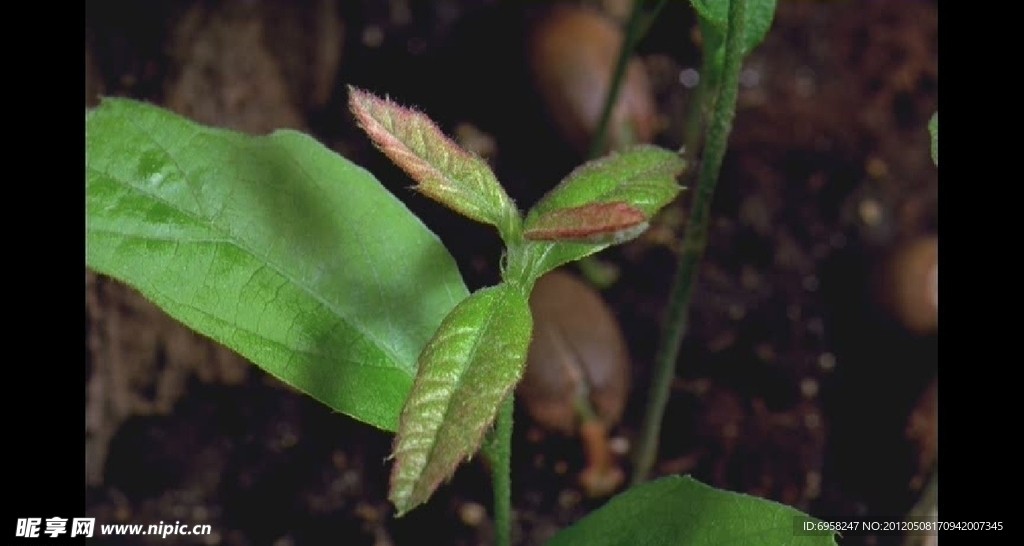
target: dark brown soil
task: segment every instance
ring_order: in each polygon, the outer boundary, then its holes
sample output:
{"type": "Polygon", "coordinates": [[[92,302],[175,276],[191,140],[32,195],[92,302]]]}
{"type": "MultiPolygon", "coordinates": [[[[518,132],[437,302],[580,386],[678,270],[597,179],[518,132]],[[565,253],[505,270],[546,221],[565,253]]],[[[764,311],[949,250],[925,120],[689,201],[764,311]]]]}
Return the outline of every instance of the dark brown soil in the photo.
{"type": "MultiPolygon", "coordinates": [[[[712,228],[663,431],[658,473],[689,473],[711,485],[775,499],[828,519],[903,517],[918,499],[937,457],[935,440],[937,335],[909,330],[890,312],[881,280],[892,255],[903,243],[937,232],[937,170],[931,162],[926,122],[937,106],[937,10],[935,1],[837,3],[782,2],[770,35],[746,63],[736,121],[714,205],[712,228]]],[[[495,139],[495,171],[521,205],[529,205],[581,159],[555,137],[524,65],[524,35],[539,8],[485,0],[405,1],[222,2],[104,0],[86,5],[86,102],[94,105],[101,94],[148,99],[208,124],[261,134],[282,126],[302,129],[371,171],[446,241],[471,289],[496,282],[500,244],[493,234],[406,190],[409,180],[372,148],[347,114],[345,84],[354,84],[417,105],[451,132],[468,122],[495,139]]],[[[296,394],[236,355],[186,330],[129,289],[87,271],[86,512],[100,523],[211,523],[207,544],[420,544],[488,544],[493,538],[489,479],[479,462],[469,463],[425,506],[397,520],[386,498],[390,437],[296,394]]],[[[603,294],[623,325],[634,365],[632,396],[614,436],[635,446],[662,314],[673,272],[685,197],[645,237],[601,255],[620,275],[603,294]]],[[[578,442],[542,431],[520,410],[516,416],[513,499],[516,543],[538,544],[604,502],[583,497],[575,478],[584,463],[578,442]]],[[[671,1],[640,48],[669,126],[657,143],[677,149],[690,94],[677,75],[700,62],[687,3],[671,1]]],[[[843,544],[899,544],[902,537],[849,537],[843,544]]],[[[108,543],[155,544],[174,540],[109,537],[108,543]]]]}

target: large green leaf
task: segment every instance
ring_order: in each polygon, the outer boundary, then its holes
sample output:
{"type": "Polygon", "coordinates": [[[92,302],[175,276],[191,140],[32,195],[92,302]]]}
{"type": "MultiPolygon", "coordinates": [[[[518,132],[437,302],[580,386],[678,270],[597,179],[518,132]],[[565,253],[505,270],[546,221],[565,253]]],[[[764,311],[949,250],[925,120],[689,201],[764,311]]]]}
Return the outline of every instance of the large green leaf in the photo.
{"type": "Polygon", "coordinates": [[[725,545],[748,546],[836,546],[833,533],[803,531],[803,523],[816,521],[793,508],[760,498],[713,488],[688,477],[673,476],[634,487],[615,497],[604,506],[555,536],[546,546],[634,546],[718,546],[725,545]]]}
{"type": "Polygon", "coordinates": [[[414,386],[402,414],[393,454],[396,460],[392,471],[389,497],[401,515],[427,500],[440,483],[451,476],[458,464],[478,451],[484,434],[496,416],[500,403],[509,395],[522,374],[532,330],[532,320],[525,293],[522,288],[508,283],[478,291],[458,305],[445,320],[423,352],[414,386]]]}
{"type": "Polygon", "coordinates": [[[176,319],[244,355],[271,374],[338,411],[381,428],[394,430],[414,376],[418,355],[444,317],[468,293],[448,252],[436,237],[369,173],[296,131],[279,131],[263,138],[203,127],[154,106],[126,100],[108,100],[87,115],[86,141],[87,266],[132,285],[176,319]]]}
{"type": "MultiPolygon", "coordinates": [[[[676,196],[681,189],[675,179],[686,167],[685,161],[676,153],[654,146],[642,145],[588,162],[575,169],[531,209],[524,223],[527,234],[545,226],[545,221],[561,211],[587,206],[622,203],[638,209],[649,219],[676,196]]],[[[534,279],[559,266],[602,250],[609,245],[639,234],[642,230],[626,230],[612,234],[623,236],[609,240],[580,242],[560,241],[530,241],[521,249],[509,248],[513,257],[520,252],[529,256],[522,261],[531,267],[528,278],[534,279]]]]}

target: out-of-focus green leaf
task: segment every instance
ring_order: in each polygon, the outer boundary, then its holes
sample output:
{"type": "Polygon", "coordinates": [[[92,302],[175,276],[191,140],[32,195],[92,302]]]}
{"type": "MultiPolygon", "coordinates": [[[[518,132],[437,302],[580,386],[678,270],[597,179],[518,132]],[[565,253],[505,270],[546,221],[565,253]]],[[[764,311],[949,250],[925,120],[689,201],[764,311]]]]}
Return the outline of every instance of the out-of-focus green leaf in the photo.
{"type": "Polygon", "coordinates": [[[458,305],[444,321],[421,355],[415,384],[402,413],[393,453],[396,460],[392,471],[389,497],[401,515],[427,500],[440,483],[451,476],[460,462],[476,453],[503,400],[508,396],[522,375],[531,334],[532,322],[526,296],[521,288],[507,283],[480,290],[458,305]]]}
{"type": "MultiPolygon", "coordinates": [[[[776,7],[776,0],[748,0],[745,14],[742,55],[746,56],[758,45],[762,42],[772,24],[776,7]]],[[[719,38],[714,44],[707,42],[708,36],[704,36],[706,46],[710,46],[714,49],[721,47],[728,24],[729,0],[690,0],[702,21],[710,29],[715,30],[719,38]]],[[[702,32],[706,29],[702,25],[702,32]]]]}
{"type": "Polygon", "coordinates": [[[415,374],[417,357],[446,314],[468,294],[454,262],[439,240],[370,174],[301,133],[281,130],[263,138],[203,127],[159,108],[133,101],[108,99],[86,116],[87,266],[126,282],[178,320],[234,350],[288,384],[336,410],[383,429],[394,430],[415,374]]]}
{"type": "Polygon", "coordinates": [[[688,477],[673,476],[636,486],[618,495],[605,505],[554,537],[546,546],[724,546],[836,546],[834,533],[813,530],[816,520],[793,508],[760,498],[713,488],[688,477]]]}
{"type": "MultiPolygon", "coordinates": [[[[720,70],[724,57],[725,36],[728,24],[729,0],[690,0],[698,14],[705,53],[713,62],[712,70],[720,70]]],[[[772,24],[776,7],[776,0],[748,0],[744,20],[741,56],[745,57],[758,45],[762,42],[772,24]]]]}

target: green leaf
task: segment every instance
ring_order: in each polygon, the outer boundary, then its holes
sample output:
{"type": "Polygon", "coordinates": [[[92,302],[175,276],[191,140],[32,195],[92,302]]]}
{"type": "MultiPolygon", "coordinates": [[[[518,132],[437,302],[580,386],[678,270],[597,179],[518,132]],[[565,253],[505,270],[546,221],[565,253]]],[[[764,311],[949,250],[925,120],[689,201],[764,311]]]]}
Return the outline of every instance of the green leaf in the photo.
{"type": "Polygon", "coordinates": [[[439,240],[370,174],[301,133],[283,130],[260,138],[201,126],[145,103],[110,99],[86,115],[87,266],[130,284],[178,320],[234,350],[288,384],[337,410],[380,428],[393,430],[415,375],[417,356],[446,314],[468,294],[454,262],[439,240]]]}
{"type": "Polygon", "coordinates": [[[618,495],[605,505],[555,536],[546,546],[586,545],[591,546],[629,546],[641,544],[651,546],[718,546],[723,545],[764,546],[836,546],[834,534],[803,532],[803,523],[817,521],[790,507],[760,498],[713,488],[688,477],[671,476],[634,487],[618,495]]]}
{"type": "Polygon", "coordinates": [[[413,109],[400,106],[387,99],[381,99],[367,92],[349,86],[351,109],[360,125],[379,149],[418,183],[416,189],[457,212],[479,222],[495,225],[505,240],[511,240],[520,220],[518,211],[485,161],[460,146],[445,136],[427,116],[413,109]]]}
{"type": "Polygon", "coordinates": [[[532,321],[526,296],[520,288],[509,283],[480,290],[458,305],[444,321],[421,355],[419,369],[413,389],[403,410],[393,452],[396,461],[392,471],[389,497],[401,515],[427,500],[438,486],[453,474],[458,464],[476,452],[501,403],[510,393],[522,375],[532,327],[532,321]]]}
{"type": "Polygon", "coordinates": [[[928,128],[931,139],[931,154],[934,164],[938,167],[938,112],[936,111],[929,121],[928,128]]]}
{"type": "MultiPolygon", "coordinates": [[[[771,26],[776,8],[776,0],[748,0],[745,12],[744,25],[742,55],[746,56],[758,45],[762,42],[771,26]]],[[[705,26],[709,29],[713,30],[720,39],[713,44],[708,42],[709,35],[704,34],[705,46],[716,49],[722,46],[728,24],[729,0],[691,0],[692,5],[699,15],[702,25],[702,32],[705,32],[705,26]]]]}
{"type": "MultiPolygon", "coordinates": [[[[712,70],[720,70],[724,59],[724,46],[728,23],[729,0],[691,0],[691,3],[698,14],[704,49],[713,62],[712,70]]],[[[745,12],[741,55],[745,57],[762,42],[771,26],[776,8],[776,0],[748,0],[745,12]]]]}
{"type": "Polygon", "coordinates": [[[639,209],[649,217],[675,197],[681,188],[676,182],[676,178],[684,169],[685,161],[676,153],[650,145],[642,145],[588,162],[578,167],[549,192],[531,209],[524,225],[524,229],[530,229],[541,215],[552,211],[596,203],[624,202],[639,209]]]}
{"type": "MultiPolygon", "coordinates": [[[[599,204],[624,203],[639,210],[649,219],[659,210],[674,199],[681,188],[675,181],[687,165],[678,154],[655,146],[643,145],[588,162],[577,168],[545,196],[531,209],[524,223],[524,230],[528,232],[542,228],[546,219],[558,211],[599,204]]],[[[529,278],[535,279],[544,273],[559,266],[602,250],[609,245],[639,234],[636,230],[625,230],[624,236],[612,241],[578,242],[528,242],[521,251],[528,256],[523,260],[530,265],[529,278]]],[[[510,248],[510,254],[515,255],[518,249],[510,248]]]]}

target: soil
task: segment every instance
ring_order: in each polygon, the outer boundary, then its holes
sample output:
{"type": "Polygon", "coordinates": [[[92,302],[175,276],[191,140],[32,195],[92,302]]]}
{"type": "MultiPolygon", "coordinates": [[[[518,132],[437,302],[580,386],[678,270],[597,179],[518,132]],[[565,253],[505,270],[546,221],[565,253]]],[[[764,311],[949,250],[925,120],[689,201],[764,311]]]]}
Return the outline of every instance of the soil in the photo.
{"type": "MultiPolygon", "coordinates": [[[[906,243],[937,233],[937,170],[930,160],[926,122],[937,107],[937,1],[781,2],[772,31],[745,64],[735,124],[713,208],[711,230],[662,434],[658,474],[688,473],[710,485],[774,499],[827,519],[901,519],[918,500],[937,461],[937,333],[905,325],[884,286],[894,256],[906,243]]],[[[420,107],[453,134],[460,125],[480,131],[497,174],[520,204],[526,207],[581,160],[569,145],[558,139],[525,66],[525,32],[543,9],[535,4],[486,0],[253,2],[95,0],[86,6],[86,104],[95,105],[99,96],[130,96],[155,102],[207,124],[260,134],[282,127],[300,128],[372,172],[448,244],[472,290],[496,282],[500,247],[496,236],[409,191],[407,178],[374,150],[346,111],[346,84],[354,84],[420,107]]],[[[428,504],[397,520],[386,498],[390,435],[333,412],[274,380],[244,359],[179,325],[130,289],[87,271],[86,513],[103,523],[209,522],[214,532],[198,544],[360,544],[487,544],[493,541],[488,473],[478,461],[464,465],[428,504]]],[[[602,294],[622,324],[633,364],[632,395],[614,435],[619,448],[635,445],[688,197],[683,198],[642,238],[600,256],[619,276],[602,294]]],[[[584,496],[575,480],[584,462],[579,441],[544,431],[517,407],[513,473],[514,541],[537,545],[606,501],[584,496]]],[[[681,83],[681,72],[700,65],[693,16],[685,2],[670,2],[639,47],[667,126],[655,142],[678,149],[692,90],[681,83]]],[[[851,536],[842,544],[900,544],[902,536],[851,536]]],[[[108,544],[174,543],[173,538],[106,537],[108,544]]],[[[604,2],[610,12],[623,2],[604,2]]]]}

